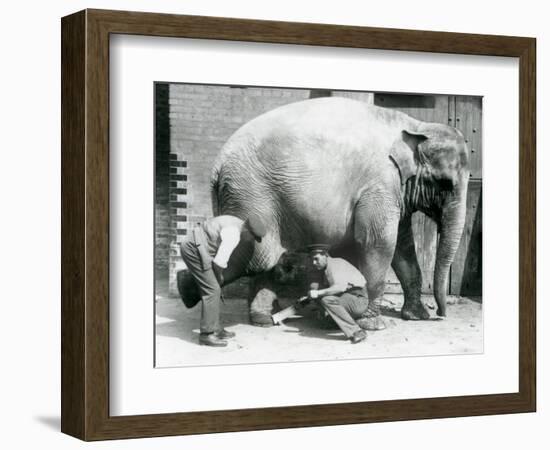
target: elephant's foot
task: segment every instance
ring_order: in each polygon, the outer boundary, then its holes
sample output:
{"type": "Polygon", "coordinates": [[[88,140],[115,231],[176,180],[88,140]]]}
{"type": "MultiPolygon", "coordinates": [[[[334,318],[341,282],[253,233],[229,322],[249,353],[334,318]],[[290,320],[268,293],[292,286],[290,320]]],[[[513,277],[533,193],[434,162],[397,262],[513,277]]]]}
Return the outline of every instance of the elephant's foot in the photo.
{"type": "Polygon", "coordinates": [[[249,316],[250,320],[250,322],[253,326],[262,327],[272,327],[274,324],[271,315],[250,312],[249,316]]]}
{"type": "Polygon", "coordinates": [[[383,318],[380,315],[372,317],[362,317],[356,321],[360,328],[370,331],[377,331],[382,330],[386,328],[386,324],[383,318]]]}
{"type": "Polygon", "coordinates": [[[386,324],[384,319],[380,316],[383,297],[377,297],[369,301],[368,306],[366,310],[360,318],[355,321],[359,326],[361,328],[365,330],[374,331],[382,330],[386,328],[386,324]]]}
{"type": "Polygon", "coordinates": [[[401,316],[403,320],[429,320],[430,316],[429,312],[419,299],[416,301],[406,301],[401,311],[401,316]]]}
{"type": "Polygon", "coordinates": [[[263,288],[258,291],[250,305],[249,315],[251,324],[255,326],[266,327],[274,326],[271,316],[275,311],[277,305],[276,301],[277,297],[276,293],[269,289],[263,288]]]}

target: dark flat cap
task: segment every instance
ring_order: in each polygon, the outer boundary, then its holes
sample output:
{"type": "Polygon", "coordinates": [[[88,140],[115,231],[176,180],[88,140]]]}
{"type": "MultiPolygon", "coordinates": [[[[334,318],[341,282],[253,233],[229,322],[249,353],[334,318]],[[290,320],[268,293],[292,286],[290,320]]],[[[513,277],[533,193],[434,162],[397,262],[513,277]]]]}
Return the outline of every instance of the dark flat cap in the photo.
{"type": "Polygon", "coordinates": [[[260,242],[262,238],[267,234],[267,228],[263,220],[259,216],[255,215],[252,215],[247,218],[246,223],[247,228],[249,229],[252,234],[256,239],[256,240],[260,242]]]}
{"type": "Polygon", "coordinates": [[[310,254],[321,253],[328,253],[330,246],[326,244],[316,243],[318,244],[313,244],[306,246],[307,250],[310,254]]]}

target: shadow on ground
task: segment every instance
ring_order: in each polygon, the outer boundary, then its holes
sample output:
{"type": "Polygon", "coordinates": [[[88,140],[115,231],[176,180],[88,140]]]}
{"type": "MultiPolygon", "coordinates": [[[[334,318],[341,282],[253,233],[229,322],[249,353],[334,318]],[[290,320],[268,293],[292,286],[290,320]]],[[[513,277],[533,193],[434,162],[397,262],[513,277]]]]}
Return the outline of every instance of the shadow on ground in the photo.
{"type": "Polygon", "coordinates": [[[40,423],[46,427],[51,429],[55,431],[60,431],[61,429],[61,420],[60,416],[38,416],[33,418],[38,422],[39,423],[40,423]]]}
{"type": "MultiPolygon", "coordinates": [[[[200,303],[190,309],[186,307],[180,299],[175,298],[159,297],[156,303],[155,307],[157,319],[156,322],[156,337],[160,336],[172,338],[176,338],[196,344],[198,340],[201,311],[201,305],[200,303]]],[[[242,299],[226,299],[221,306],[221,322],[223,326],[228,328],[238,324],[249,324],[247,301],[242,299]]]]}
{"type": "Polygon", "coordinates": [[[469,354],[483,352],[483,333],[482,304],[475,299],[460,297],[449,297],[448,317],[443,321],[435,315],[435,302],[432,296],[425,296],[423,300],[432,316],[428,321],[403,321],[400,316],[403,299],[401,295],[389,294],[381,312],[388,328],[384,330],[369,332],[366,342],[352,346],[339,329],[328,327],[326,321],[318,320],[318,311],[308,306],[279,326],[265,328],[252,326],[249,322],[247,300],[242,298],[226,300],[221,309],[222,325],[237,334],[227,347],[219,348],[198,346],[198,338],[201,309],[200,304],[188,310],[180,299],[159,296],[156,303],[156,332],[155,367],[197,366],[239,364],[388,357],[469,354]]]}

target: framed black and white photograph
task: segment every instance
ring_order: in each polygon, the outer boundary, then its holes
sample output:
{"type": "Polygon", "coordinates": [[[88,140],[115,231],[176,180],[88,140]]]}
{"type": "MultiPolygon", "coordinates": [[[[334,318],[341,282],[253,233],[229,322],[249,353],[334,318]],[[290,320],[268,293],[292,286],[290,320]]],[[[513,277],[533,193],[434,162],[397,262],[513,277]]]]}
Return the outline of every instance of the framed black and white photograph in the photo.
{"type": "Polygon", "coordinates": [[[528,38],[96,10],[86,10],[62,19],[62,230],[62,431],[86,440],[240,431],[535,411],[535,117],[535,39],[528,38]]]}

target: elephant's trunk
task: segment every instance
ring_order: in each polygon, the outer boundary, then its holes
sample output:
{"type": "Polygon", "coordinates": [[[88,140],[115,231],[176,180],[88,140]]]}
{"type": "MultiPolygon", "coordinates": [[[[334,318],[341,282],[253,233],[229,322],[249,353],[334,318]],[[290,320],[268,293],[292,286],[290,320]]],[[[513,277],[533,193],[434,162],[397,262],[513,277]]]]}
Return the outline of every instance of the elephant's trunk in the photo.
{"type": "Polygon", "coordinates": [[[468,180],[466,175],[458,185],[455,191],[447,196],[442,207],[440,234],[439,242],[437,250],[434,274],[434,294],[438,307],[437,312],[438,316],[446,316],[446,299],[448,287],[449,273],[450,266],[453,260],[461,239],[465,222],[468,180]]]}

